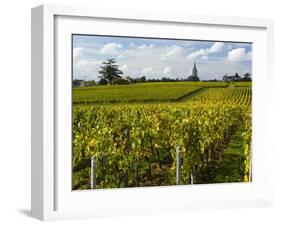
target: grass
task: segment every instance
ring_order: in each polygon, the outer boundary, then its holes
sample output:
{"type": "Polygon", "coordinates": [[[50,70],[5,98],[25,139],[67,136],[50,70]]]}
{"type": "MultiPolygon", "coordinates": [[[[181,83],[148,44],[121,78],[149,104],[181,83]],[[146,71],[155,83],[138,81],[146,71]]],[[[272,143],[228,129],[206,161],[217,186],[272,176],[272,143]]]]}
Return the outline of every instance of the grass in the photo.
{"type": "Polygon", "coordinates": [[[232,139],[227,147],[224,152],[224,158],[218,164],[214,172],[215,177],[213,181],[215,183],[237,182],[243,182],[243,173],[244,175],[243,168],[244,157],[243,142],[241,137],[242,133],[242,129],[238,129],[232,138],[232,139]]]}
{"type": "Polygon", "coordinates": [[[180,100],[177,101],[186,102],[196,99],[194,98],[198,98],[204,95],[208,89],[211,89],[209,88],[204,88],[206,87],[199,89],[194,92],[193,92],[188,95],[184,96],[178,99],[180,100]]]}

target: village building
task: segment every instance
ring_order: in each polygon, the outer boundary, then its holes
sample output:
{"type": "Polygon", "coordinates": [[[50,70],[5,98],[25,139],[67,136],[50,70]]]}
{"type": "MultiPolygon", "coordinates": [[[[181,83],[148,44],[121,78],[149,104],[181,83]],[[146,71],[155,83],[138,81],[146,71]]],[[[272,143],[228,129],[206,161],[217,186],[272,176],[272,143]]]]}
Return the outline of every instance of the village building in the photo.
{"type": "Polygon", "coordinates": [[[242,79],[238,74],[237,72],[234,76],[230,76],[224,75],[222,79],[224,79],[222,80],[226,82],[237,81],[241,81],[242,79]]]}

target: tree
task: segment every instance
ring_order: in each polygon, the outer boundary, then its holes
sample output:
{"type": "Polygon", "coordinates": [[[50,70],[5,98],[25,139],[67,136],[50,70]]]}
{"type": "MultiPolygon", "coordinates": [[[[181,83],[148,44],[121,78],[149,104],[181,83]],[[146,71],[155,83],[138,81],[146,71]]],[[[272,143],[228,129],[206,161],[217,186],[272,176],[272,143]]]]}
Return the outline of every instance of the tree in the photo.
{"type": "Polygon", "coordinates": [[[126,79],[127,79],[129,83],[135,83],[135,79],[131,78],[133,77],[127,76],[126,79]]]}
{"type": "Polygon", "coordinates": [[[96,84],[95,80],[91,80],[89,81],[85,81],[85,86],[95,86],[96,84]]]}
{"type": "Polygon", "coordinates": [[[101,66],[101,70],[98,73],[100,74],[99,78],[104,79],[108,82],[109,85],[113,83],[111,82],[115,79],[120,78],[122,77],[120,75],[124,73],[122,71],[118,69],[118,65],[116,64],[116,60],[112,59],[109,59],[105,62],[103,62],[103,66],[101,66]]]}
{"type": "Polygon", "coordinates": [[[81,86],[82,83],[83,85],[84,81],[85,80],[80,80],[77,79],[73,80],[73,87],[77,87],[81,86]]]}
{"type": "Polygon", "coordinates": [[[245,73],[247,74],[244,74],[245,79],[246,78],[250,78],[250,74],[249,73],[245,73]]]}
{"type": "Polygon", "coordinates": [[[244,74],[244,77],[242,79],[242,81],[251,81],[251,75],[248,73],[244,74]]]}
{"type": "Polygon", "coordinates": [[[141,76],[143,77],[140,77],[139,81],[141,82],[145,82],[146,81],[146,77],[145,76],[141,76]]]}
{"type": "Polygon", "coordinates": [[[107,85],[108,83],[106,79],[103,78],[102,77],[98,83],[100,85],[107,85]]]}
{"type": "Polygon", "coordinates": [[[177,80],[170,78],[166,77],[162,77],[161,80],[163,82],[172,82],[177,80]]]}

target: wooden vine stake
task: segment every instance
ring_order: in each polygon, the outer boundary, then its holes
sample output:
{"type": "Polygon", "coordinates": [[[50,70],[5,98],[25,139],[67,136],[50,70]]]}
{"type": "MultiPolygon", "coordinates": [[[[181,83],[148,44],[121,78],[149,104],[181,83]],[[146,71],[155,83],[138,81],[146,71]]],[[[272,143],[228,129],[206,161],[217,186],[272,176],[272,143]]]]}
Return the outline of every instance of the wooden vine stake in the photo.
{"type": "Polygon", "coordinates": [[[181,172],[180,173],[181,169],[181,150],[180,145],[177,145],[176,148],[176,184],[179,185],[180,185],[180,178],[181,174],[180,176],[181,172]]]}
{"type": "Polygon", "coordinates": [[[252,145],[250,145],[249,156],[249,180],[248,178],[249,182],[252,182],[252,145]]]}
{"type": "Polygon", "coordinates": [[[96,159],[93,155],[91,158],[91,189],[95,189],[96,187],[96,159]]]}

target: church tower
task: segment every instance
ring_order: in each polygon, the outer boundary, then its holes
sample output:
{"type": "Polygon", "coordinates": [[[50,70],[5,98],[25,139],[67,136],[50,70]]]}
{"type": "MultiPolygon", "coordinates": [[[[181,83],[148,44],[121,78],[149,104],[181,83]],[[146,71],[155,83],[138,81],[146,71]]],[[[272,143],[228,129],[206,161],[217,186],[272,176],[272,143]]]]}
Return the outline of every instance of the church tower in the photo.
{"type": "Polygon", "coordinates": [[[192,76],[197,77],[198,77],[198,73],[196,65],[196,62],[194,62],[194,66],[192,70],[192,76]]]}
{"type": "Polygon", "coordinates": [[[190,75],[187,79],[187,81],[200,81],[199,77],[198,76],[198,71],[196,66],[196,62],[194,62],[194,65],[192,71],[192,75],[190,75]]]}

